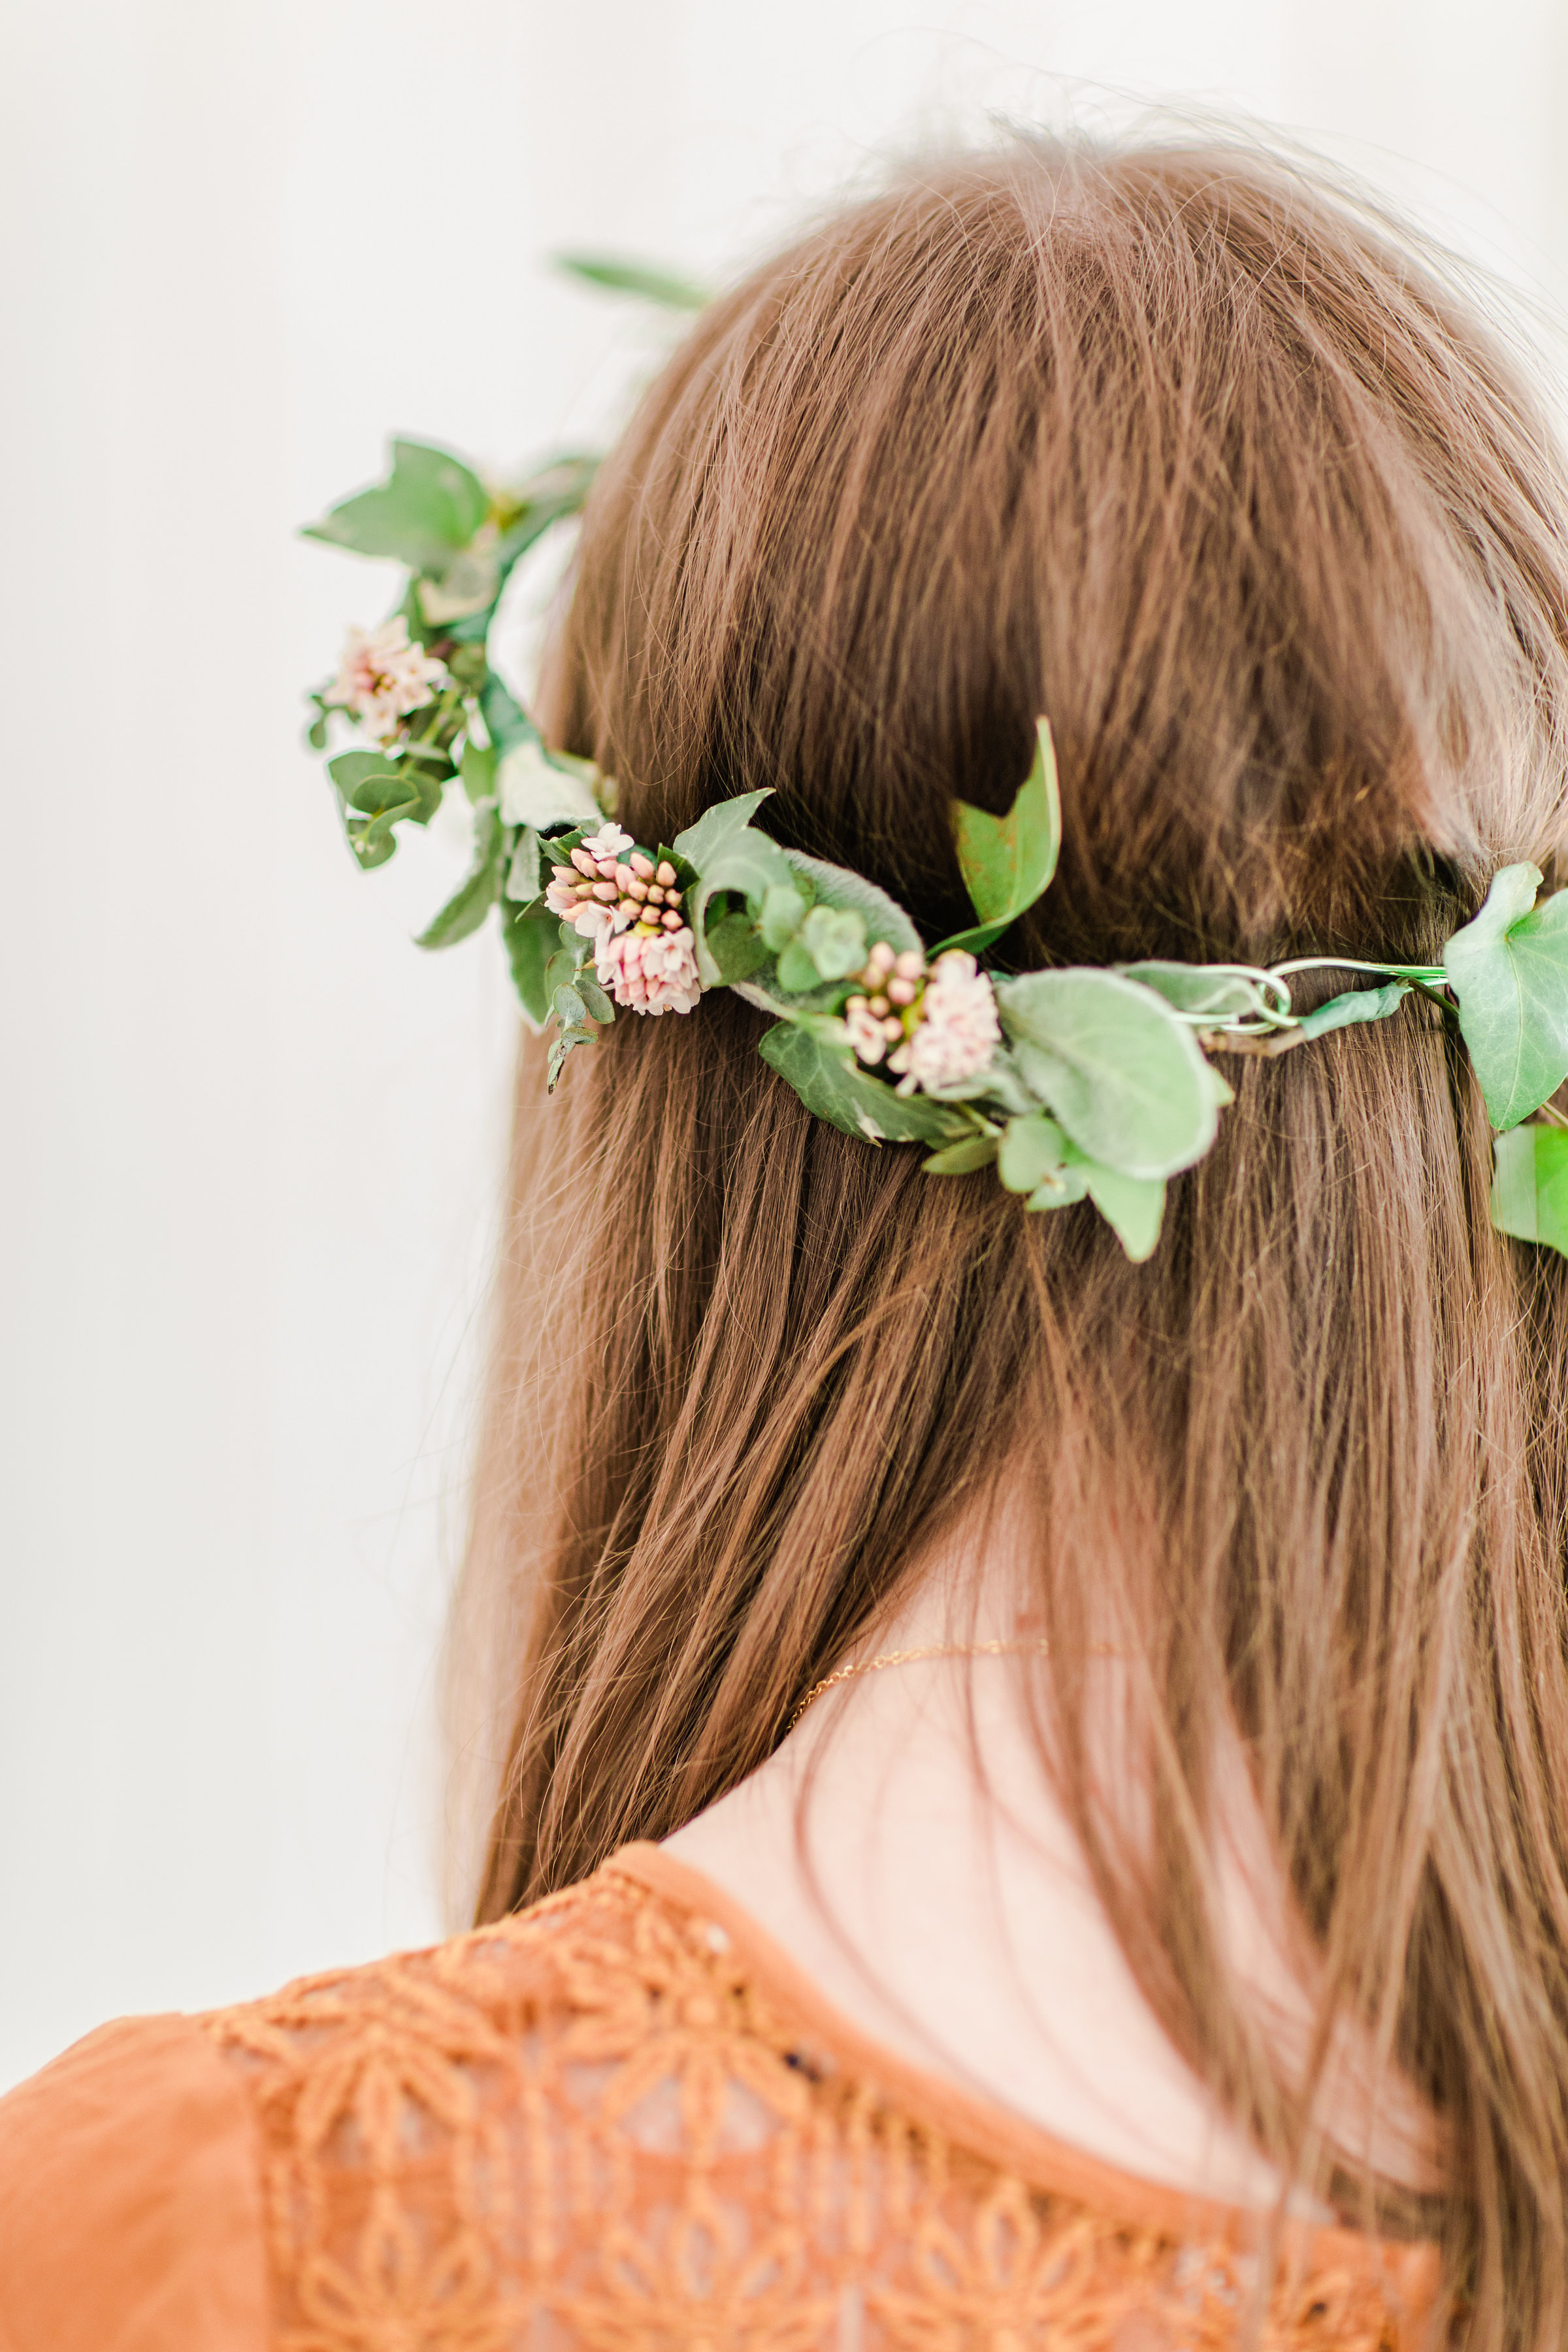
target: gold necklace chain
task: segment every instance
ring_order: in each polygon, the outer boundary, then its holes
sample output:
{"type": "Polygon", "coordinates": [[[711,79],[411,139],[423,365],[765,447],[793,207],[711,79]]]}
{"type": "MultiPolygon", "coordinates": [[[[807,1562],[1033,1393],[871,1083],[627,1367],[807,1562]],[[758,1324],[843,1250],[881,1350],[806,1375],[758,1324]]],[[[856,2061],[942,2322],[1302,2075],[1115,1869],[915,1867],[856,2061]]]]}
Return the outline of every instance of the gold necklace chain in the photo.
{"type": "Polygon", "coordinates": [[[786,1736],[793,1731],[812,1704],[833,1687],[857,1676],[907,1663],[942,1658],[974,1657],[1010,1654],[1048,1654],[1049,1643],[1042,1640],[995,1640],[968,1644],[931,1644],[889,1652],[837,1668],[811,1687],[798,1702],[786,1725],[786,1736]]]}

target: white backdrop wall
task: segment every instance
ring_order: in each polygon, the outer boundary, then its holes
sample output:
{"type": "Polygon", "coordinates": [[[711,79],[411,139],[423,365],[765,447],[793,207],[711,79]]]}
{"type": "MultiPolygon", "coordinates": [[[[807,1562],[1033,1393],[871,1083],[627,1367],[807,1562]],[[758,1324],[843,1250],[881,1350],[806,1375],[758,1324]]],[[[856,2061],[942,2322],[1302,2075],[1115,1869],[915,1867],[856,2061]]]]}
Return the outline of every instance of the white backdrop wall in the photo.
{"type": "Polygon", "coordinates": [[[1002,113],[1089,124],[1122,120],[1142,94],[1280,121],[1387,189],[1548,307],[1568,289],[1568,12],[1549,0],[1194,0],[1038,1],[800,0],[763,8],[748,0],[11,0],[0,89],[3,737],[4,1473],[0,1492],[0,2083],[118,2011],[209,2004],[436,1932],[446,1787],[432,1721],[436,1652],[462,1522],[462,1478],[514,1032],[494,941],[426,959],[407,943],[463,857],[458,838],[434,838],[367,879],[348,860],[318,764],[300,745],[300,688],[330,669],[345,620],[380,617],[390,575],[295,539],[292,528],[376,474],[388,432],[440,437],[500,469],[606,426],[650,352],[649,330],[545,270],[562,247],[611,247],[717,275],[887,151],[1002,113]]]}

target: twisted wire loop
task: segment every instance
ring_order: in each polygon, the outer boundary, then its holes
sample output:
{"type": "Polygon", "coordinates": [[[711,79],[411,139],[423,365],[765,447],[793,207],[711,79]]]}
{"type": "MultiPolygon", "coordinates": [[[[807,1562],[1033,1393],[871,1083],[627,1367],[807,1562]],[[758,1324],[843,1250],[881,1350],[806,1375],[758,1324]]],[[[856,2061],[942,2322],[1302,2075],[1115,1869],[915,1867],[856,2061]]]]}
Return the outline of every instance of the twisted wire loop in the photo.
{"type": "Polygon", "coordinates": [[[369,2352],[372,2347],[499,2352],[528,2344],[563,2352],[941,2352],[941,2347],[1131,2352],[1416,2352],[1437,2287],[1436,2251],[1289,2222],[1279,2261],[1268,2262],[1269,2219],[1194,2202],[1078,2158],[1001,2114],[988,2122],[889,2059],[884,2081],[857,2045],[836,2046],[834,2022],[689,1893],[660,1885],[657,1849],[633,1849],[576,1888],[436,1949],[300,1982],[270,1998],[197,2021],[247,2085],[266,2169],[274,2352],[369,2352]]]}

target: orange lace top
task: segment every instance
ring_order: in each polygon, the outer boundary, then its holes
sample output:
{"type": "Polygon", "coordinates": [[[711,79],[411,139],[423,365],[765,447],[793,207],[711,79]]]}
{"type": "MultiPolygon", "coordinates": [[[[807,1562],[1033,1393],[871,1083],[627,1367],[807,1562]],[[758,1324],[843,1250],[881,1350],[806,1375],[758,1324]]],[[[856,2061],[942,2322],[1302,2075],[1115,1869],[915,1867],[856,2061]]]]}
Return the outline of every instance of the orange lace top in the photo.
{"type": "Polygon", "coordinates": [[[0,2347],[6,2352],[1211,2352],[1240,2343],[1297,2352],[1331,2346],[1410,2352],[1428,2331],[1438,2277],[1436,2252],[1292,2222],[1267,2264],[1259,2218],[1136,2180],[909,2066],[859,2036],[720,1890],[655,1847],[632,1846],[581,1885],[515,1917],[426,1951],[294,1984],[275,1997],[202,2018],[134,2021],[103,2030],[0,2103],[0,2347]]]}

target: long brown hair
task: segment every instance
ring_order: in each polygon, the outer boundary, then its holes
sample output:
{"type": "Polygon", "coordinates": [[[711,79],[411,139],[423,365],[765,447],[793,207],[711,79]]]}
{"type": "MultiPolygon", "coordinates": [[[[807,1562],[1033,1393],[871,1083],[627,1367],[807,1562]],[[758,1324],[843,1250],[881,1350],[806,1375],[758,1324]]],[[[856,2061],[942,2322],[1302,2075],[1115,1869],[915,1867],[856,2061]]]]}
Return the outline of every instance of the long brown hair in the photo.
{"type": "MultiPolygon", "coordinates": [[[[1568,1266],[1491,1231],[1489,1129],[1469,1068],[1425,1006],[1277,1062],[1241,1063],[1213,1155],[1173,1184],[1158,1255],[1133,1267],[1089,1207],[1031,1217],[985,1173],[944,1181],[815,1122],[755,1054],[763,1016],[720,993],[691,1017],[618,1021],[546,1106],[539,1053],[521,1058],[510,1226],[467,1592],[505,1749],[478,1914],[487,1919],[584,1875],[625,1840],[668,1834],[767,1758],[799,1696],[887,1607],[934,1529],[1021,1461],[1040,1497],[1037,1575],[1067,1797],[1128,1956],[1174,2038],[1289,2169],[1323,2171],[1304,2089],[1246,2018],[1215,1928],[1209,1768],[1223,1726],[1238,1726],[1261,1811],[1321,1956],[1323,2012],[1358,2016],[1437,2105],[1454,2154],[1445,2225],[1475,2345],[1558,2343],[1568,2321],[1568,1675],[1564,1642],[1568,1266]],[[1091,1615],[1137,1622],[1156,1834],[1132,1841],[1096,1801],[1081,1701],[1091,1615]],[[1121,1557],[1106,1526],[1146,1530],[1121,1557]]],[[[665,839],[713,799],[765,784],[776,837],[874,876],[937,938],[964,920],[951,801],[1007,805],[1046,710],[1060,753],[1066,843],[1058,883],[1006,944],[1016,963],[1338,953],[1430,961],[1502,861],[1559,855],[1568,713],[1568,490],[1535,409],[1469,302],[1380,220],[1250,152],[1212,147],[1087,153],[1029,141],[932,169],[831,218],[709,310],[652,391],[595,492],[550,676],[555,737],[617,777],[630,829],[665,839]]]]}

